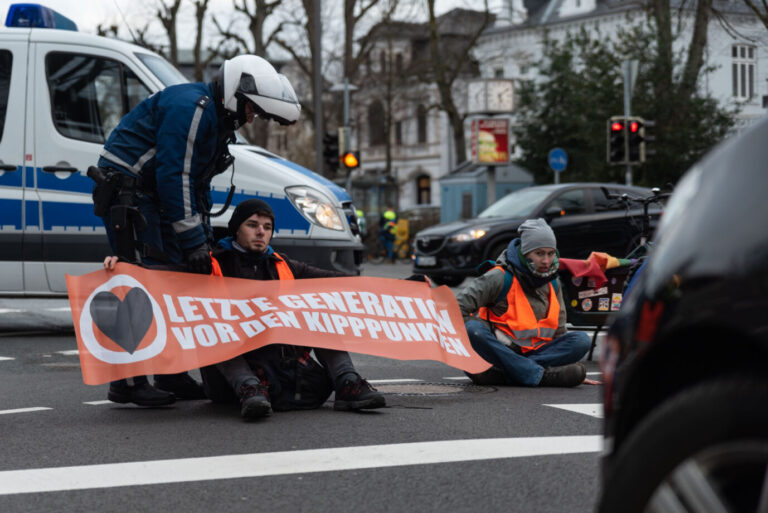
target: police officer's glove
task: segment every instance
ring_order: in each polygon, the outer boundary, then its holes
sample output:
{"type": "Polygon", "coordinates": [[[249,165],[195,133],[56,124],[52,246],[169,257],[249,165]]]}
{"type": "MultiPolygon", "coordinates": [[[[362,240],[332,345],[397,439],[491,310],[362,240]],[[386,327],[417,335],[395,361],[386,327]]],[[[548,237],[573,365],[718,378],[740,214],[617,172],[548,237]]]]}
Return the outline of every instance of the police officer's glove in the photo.
{"type": "Polygon", "coordinates": [[[187,267],[190,272],[209,275],[212,271],[212,262],[210,253],[210,249],[207,243],[201,245],[186,252],[185,257],[187,267]]]}

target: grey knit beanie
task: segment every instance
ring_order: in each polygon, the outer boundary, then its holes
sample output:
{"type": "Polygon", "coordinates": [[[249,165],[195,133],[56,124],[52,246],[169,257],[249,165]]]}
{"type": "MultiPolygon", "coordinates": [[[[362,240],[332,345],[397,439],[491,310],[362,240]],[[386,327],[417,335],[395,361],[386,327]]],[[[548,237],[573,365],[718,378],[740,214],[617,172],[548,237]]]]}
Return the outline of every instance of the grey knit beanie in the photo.
{"type": "Polygon", "coordinates": [[[556,240],[554,232],[543,218],[525,220],[520,226],[517,231],[521,234],[521,252],[524,255],[538,248],[556,248],[556,240]]]}

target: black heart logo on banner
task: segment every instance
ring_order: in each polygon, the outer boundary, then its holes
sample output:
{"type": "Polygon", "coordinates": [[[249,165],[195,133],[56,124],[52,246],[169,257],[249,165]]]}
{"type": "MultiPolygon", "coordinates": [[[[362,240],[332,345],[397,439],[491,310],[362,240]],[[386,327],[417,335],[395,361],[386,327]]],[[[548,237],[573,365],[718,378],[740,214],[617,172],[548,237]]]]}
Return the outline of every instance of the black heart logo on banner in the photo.
{"type": "Polygon", "coordinates": [[[90,313],[97,327],[106,335],[128,353],[133,354],[151,326],[153,319],[153,314],[151,302],[147,294],[140,288],[131,288],[122,301],[114,294],[108,291],[99,292],[93,299],[90,305],[90,313]]]}

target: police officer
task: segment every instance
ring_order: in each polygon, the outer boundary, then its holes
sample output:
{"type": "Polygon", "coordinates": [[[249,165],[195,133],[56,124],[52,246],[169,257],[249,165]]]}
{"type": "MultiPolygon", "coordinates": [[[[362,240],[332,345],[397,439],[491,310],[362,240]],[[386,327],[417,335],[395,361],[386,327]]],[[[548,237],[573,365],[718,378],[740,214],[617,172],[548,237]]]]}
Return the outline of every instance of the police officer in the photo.
{"type": "MultiPolygon", "coordinates": [[[[112,249],[121,259],[149,266],[160,265],[170,268],[205,274],[211,274],[210,242],[212,235],[208,218],[211,206],[210,179],[228,168],[233,161],[227,146],[234,141],[234,131],[258,117],[285,125],[296,122],[300,113],[300,106],[290,82],[262,58],[252,55],[243,55],[225,61],[211,83],[187,83],[171,86],[147,98],[128,113],[110,135],[103,150],[93,177],[99,176],[94,194],[95,211],[102,216],[112,249]]],[[[111,383],[108,398],[115,402],[154,406],[172,404],[177,398],[203,398],[202,387],[186,373],[156,377],[154,388],[144,375],[111,383]]]]}

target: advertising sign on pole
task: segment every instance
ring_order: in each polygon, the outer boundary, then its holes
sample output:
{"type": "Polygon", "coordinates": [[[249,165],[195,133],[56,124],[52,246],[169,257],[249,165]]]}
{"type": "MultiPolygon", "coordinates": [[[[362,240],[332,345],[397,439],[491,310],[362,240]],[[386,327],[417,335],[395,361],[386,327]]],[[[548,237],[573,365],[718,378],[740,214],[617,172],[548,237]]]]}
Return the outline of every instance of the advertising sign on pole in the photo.
{"type": "Polygon", "coordinates": [[[492,165],[499,164],[505,164],[509,162],[509,120],[506,118],[489,118],[473,120],[471,127],[471,137],[472,159],[473,163],[480,163],[492,165]]]}

